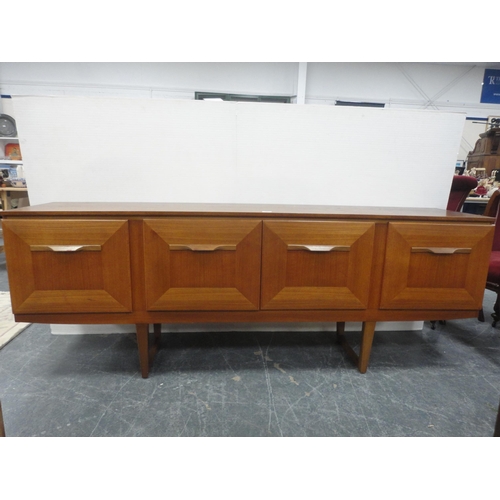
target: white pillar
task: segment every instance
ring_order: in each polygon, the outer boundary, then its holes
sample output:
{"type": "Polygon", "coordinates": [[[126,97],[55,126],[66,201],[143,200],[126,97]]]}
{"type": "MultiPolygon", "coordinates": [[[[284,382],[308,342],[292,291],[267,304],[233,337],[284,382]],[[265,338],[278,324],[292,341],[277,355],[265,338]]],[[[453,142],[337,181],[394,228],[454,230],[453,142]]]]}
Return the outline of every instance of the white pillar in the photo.
{"type": "Polygon", "coordinates": [[[297,95],[297,104],[305,104],[306,83],[307,77],[307,62],[299,62],[298,71],[297,95]]]}

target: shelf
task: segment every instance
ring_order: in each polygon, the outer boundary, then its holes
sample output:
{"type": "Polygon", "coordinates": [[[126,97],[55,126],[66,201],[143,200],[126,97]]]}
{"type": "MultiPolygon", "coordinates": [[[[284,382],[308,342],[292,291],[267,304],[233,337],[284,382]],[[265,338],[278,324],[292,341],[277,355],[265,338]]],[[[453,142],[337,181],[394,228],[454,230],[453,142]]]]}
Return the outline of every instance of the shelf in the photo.
{"type": "Polygon", "coordinates": [[[2,160],[4,159],[0,160],[0,164],[15,165],[22,165],[23,163],[23,161],[21,160],[2,160]]]}
{"type": "Polygon", "coordinates": [[[10,137],[0,136],[0,140],[16,140],[16,141],[20,139],[17,137],[10,137]]]}

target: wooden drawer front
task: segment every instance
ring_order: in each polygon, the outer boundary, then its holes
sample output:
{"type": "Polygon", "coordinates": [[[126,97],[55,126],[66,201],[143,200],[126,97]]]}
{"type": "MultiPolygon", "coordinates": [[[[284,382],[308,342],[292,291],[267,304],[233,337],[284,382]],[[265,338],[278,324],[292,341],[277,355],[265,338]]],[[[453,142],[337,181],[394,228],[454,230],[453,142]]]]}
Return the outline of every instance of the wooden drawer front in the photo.
{"type": "Polygon", "coordinates": [[[481,225],[398,223],[389,223],[381,302],[380,307],[384,309],[461,310],[477,310],[481,308],[493,236],[493,226],[481,225]]]}
{"type": "Polygon", "coordinates": [[[13,310],[15,314],[32,313],[74,313],[127,312],[132,311],[128,222],[119,220],[92,221],[88,220],[7,220],[3,222],[5,244],[8,267],[13,310]]]}
{"type": "Polygon", "coordinates": [[[257,310],[259,306],[261,244],[261,221],[230,219],[185,219],[153,219],[144,221],[145,276],[147,309],[152,311],[171,310],[257,310]]]}
{"type": "Polygon", "coordinates": [[[368,304],[375,228],[374,223],[356,222],[312,221],[264,221],[263,234],[262,291],[261,309],[366,309],[368,304]]]}

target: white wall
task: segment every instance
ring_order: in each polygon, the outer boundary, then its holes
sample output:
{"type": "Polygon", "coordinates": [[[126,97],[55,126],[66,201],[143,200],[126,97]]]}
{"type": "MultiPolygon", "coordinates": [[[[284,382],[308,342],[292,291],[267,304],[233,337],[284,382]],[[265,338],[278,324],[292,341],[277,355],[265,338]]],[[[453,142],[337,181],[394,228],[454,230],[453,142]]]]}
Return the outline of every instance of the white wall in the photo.
{"type": "Polygon", "coordinates": [[[296,81],[298,63],[0,63],[0,93],[11,95],[89,95],[93,96],[106,95],[137,97],[194,99],[194,91],[202,91],[272,95],[295,95],[297,90],[296,81]]]}
{"type": "Polygon", "coordinates": [[[333,99],[349,100],[353,97],[362,100],[383,102],[392,107],[413,107],[435,109],[447,109],[471,111],[483,113],[495,106],[480,104],[481,86],[485,67],[472,64],[401,63],[308,63],[307,97],[309,102],[329,102],[333,99]]]}
{"type": "MultiPolygon", "coordinates": [[[[31,63],[0,62],[0,93],[12,95],[122,95],[144,97],[165,97],[194,99],[194,91],[203,91],[279,95],[297,95],[299,63],[288,62],[280,63],[31,63]]],[[[407,107],[419,109],[446,109],[465,112],[470,116],[485,116],[498,113],[500,106],[480,103],[481,85],[485,67],[500,67],[498,63],[487,64],[479,63],[347,63],[316,62],[307,64],[306,81],[306,104],[332,104],[336,100],[357,100],[382,101],[393,107],[407,107]]]]}

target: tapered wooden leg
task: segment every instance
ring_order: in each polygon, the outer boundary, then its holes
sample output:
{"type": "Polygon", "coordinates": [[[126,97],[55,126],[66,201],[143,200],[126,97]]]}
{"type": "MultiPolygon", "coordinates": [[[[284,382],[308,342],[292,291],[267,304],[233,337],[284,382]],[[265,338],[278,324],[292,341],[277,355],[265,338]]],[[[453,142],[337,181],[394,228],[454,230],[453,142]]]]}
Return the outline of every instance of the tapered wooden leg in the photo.
{"type": "Polygon", "coordinates": [[[156,344],[159,348],[160,347],[161,337],[161,324],[154,324],[154,332],[155,346],[156,344]]]}
{"type": "Polygon", "coordinates": [[[493,320],[492,326],[495,327],[497,322],[500,318],[500,293],[497,293],[497,297],[494,306],[494,311],[491,316],[492,316],[493,320]]]}
{"type": "Polygon", "coordinates": [[[377,322],[364,322],[363,324],[362,337],[359,356],[349,344],[344,334],[345,330],[345,323],[341,322],[337,322],[337,339],[344,349],[346,353],[358,368],[361,373],[366,373],[367,369],[372,345],[376,323],[377,322]]]}
{"type": "Polygon", "coordinates": [[[355,351],[351,347],[348,342],[345,336],[345,322],[337,322],[336,327],[337,340],[344,349],[346,353],[349,357],[354,363],[354,364],[358,365],[359,358],[355,351]]]}
{"type": "Polygon", "coordinates": [[[141,374],[143,378],[148,378],[149,372],[149,366],[150,362],[149,355],[149,324],[136,324],[136,332],[139,355],[141,374]]]}
{"type": "Polygon", "coordinates": [[[373,341],[376,322],[364,322],[363,325],[362,336],[359,359],[358,368],[361,373],[366,373],[369,361],[370,354],[373,341]]]}
{"type": "Polygon", "coordinates": [[[339,336],[344,335],[345,331],[345,322],[337,322],[336,325],[336,330],[337,336],[339,336]]]}
{"type": "Polygon", "coordinates": [[[136,324],[136,331],[139,354],[141,373],[143,378],[148,378],[150,366],[152,365],[154,358],[160,347],[161,339],[161,324],[154,324],[153,328],[154,330],[154,340],[151,345],[149,341],[149,324],[136,324]]]}

